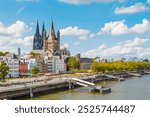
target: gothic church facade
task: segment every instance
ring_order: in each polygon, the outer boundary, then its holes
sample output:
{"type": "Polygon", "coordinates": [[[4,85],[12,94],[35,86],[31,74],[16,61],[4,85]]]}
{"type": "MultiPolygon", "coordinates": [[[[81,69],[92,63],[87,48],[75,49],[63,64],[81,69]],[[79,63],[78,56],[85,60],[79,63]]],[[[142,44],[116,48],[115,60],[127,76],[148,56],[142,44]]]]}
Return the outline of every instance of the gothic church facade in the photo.
{"type": "MultiPolygon", "coordinates": [[[[42,28],[42,33],[40,34],[39,28],[39,24],[37,20],[36,32],[34,36],[33,43],[33,51],[39,51],[39,50],[43,51],[45,55],[53,56],[61,54],[63,50],[60,49],[60,33],[58,29],[57,36],[55,34],[54,25],[52,20],[52,22],[50,28],[50,30],[48,35],[47,37],[47,33],[45,29],[44,22],[42,28]]],[[[67,52],[65,54],[69,55],[70,54],[69,51],[65,51],[67,52]]]]}

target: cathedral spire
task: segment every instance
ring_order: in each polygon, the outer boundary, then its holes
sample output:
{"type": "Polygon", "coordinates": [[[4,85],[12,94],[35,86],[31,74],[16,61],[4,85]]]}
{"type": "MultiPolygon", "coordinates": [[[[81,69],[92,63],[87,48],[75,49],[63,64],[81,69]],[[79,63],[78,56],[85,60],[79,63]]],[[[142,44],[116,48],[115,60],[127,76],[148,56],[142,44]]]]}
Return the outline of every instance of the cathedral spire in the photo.
{"type": "Polygon", "coordinates": [[[53,20],[51,23],[50,29],[49,36],[48,40],[56,40],[55,32],[54,27],[53,20]]]}
{"type": "Polygon", "coordinates": [[[33,44],[33,50],[41,50],[43,47],[43,42],[42,38],[40,34],[39,27],[39,23],[37,19],[37,21],[36,32],[34,36],[34,37],[33,41],[34,39],[33,44]]]}
{"type": "Polygon", "coordinates": [[[57,39],[60,40],[60,31],[58,29],[57,35],[57,39]]]}
{"type": "Polygon", "coordinates": [[[59,36],[60,37],[59,31],[58,30],[57,36],[57,37],[56,37],[54,27],[53,20],[51,23],[49,35],[47,41],[47,49],[50,53],[51,52],[52,55],[55,55],[57,53],[58,55],[58,51],[60,50],[60,39],[59,36]],[[58,40],[57,38],[58,38],[59,38],[58,40]]]}
{"type": "Polygon", "coordinates": [[[50,31],[51,29],[51,35],[53,35],[54,34],[55,35],[54,25],[52,20],[50,31]]]}
{"type": "Polygon", "coordinates": [[[43,21],[42,32],[42,34],[45,30],[45,26],[43,21]]]}
{"type": "Polygon", "coordinates": [[[38,20],[37,20],[36,33],[36,35],[40,35],[39,29],[39,25],[38,20]]]}
{"type": "Polygon", "coordinates": [[[43,39],[45,35],[46,38],[46,32],[44,23],[43,21],[42,32],[42,37],[43,39]]]}

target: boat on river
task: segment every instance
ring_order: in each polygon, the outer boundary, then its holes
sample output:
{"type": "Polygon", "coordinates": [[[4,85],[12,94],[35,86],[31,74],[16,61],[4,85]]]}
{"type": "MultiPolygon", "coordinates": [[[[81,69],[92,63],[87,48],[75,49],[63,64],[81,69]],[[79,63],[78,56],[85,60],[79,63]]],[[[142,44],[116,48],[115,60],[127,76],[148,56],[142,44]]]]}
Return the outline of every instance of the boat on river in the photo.
{"type": "Polygon", "coordinates": [[[111,92],[111,88],[106,87],[102,86],[98,86],[93,88],[92,87],[91,92],[95,92],[106,93],[110,93],[111,92]]]}

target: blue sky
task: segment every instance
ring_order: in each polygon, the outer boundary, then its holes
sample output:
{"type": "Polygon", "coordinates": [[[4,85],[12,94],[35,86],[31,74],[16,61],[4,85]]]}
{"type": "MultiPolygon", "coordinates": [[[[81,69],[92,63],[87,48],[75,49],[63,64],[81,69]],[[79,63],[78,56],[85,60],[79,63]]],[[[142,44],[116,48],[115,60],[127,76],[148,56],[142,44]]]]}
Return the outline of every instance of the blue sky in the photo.
{"type": "Polygon", "coordinates": [[[141,58],[150,58],[150,8],[150,0],[6,0],[0,0],[0,51],[9,51],[16,52],[17,48],[20,46],[23,52],[28,52],[32,50],[32,46],[33,36],[35,32],[36,20],[38,19],[41,27],[43,20],[45,23],[48,34],[51,21],[53,19],[55,27],[55,32],[60,28],[61,36],[61,45],[66,47],[70,50],[73,55],[80,53],[84,56],[90,57],[113,58],[118,58],[125,57],[127,58],[135,56],[141,58]]]}

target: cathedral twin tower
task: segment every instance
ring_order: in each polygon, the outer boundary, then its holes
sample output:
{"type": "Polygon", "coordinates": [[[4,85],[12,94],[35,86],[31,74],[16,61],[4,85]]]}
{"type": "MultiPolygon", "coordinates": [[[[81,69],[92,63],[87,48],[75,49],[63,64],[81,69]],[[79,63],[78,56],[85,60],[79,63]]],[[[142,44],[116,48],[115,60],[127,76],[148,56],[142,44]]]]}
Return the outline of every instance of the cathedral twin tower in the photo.
{"type": "Polygon", "coordinates": [[[57,33],[57,37],[56,38],[54,27],[53,20],[50,27],[50,31],[48,36],[47,37],[47,33],[45,29],[44,23],[43,22],[42,33],[41,35],[39,29],[39,24],[37,20],[36,32],[34,36],[33,45],[33,50],[43,50],[45,52],[49,52],[53,55],[58,51],[60,50],[60,34],[59,30],[57,33]]]}

